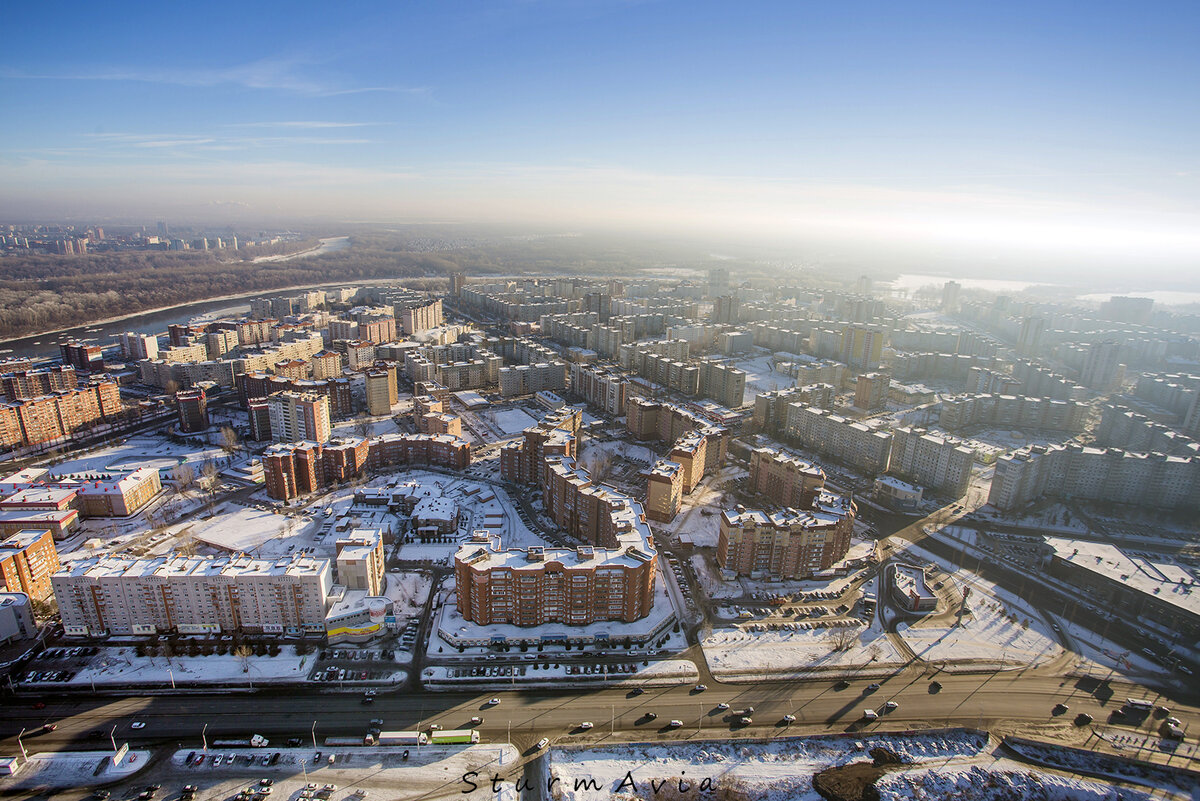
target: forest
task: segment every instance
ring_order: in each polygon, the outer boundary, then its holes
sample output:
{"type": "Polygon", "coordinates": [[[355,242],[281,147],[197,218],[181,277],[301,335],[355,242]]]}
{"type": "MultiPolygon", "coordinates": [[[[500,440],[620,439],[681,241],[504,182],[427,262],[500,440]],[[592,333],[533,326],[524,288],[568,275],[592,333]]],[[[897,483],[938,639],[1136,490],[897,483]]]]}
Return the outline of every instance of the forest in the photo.
{"type": "MultiPolygon", "coordinates": [[[[455,270],[474,275],[558,275],[581,272],[596,275],[623,276],[651,266],[696,266],[698,252],[686,253],[681,264],[679,248],[659,241],[630,241],[599,236],[521,235],[495,230],[413,226],[388,229],[362,228],[351,231],[351,247],[326,254],[283,261],[253,263],[252,256],[270,254],[272,250],[239,251],[234,260],[225,251],[197,252],[134,251],[73,256],[26,255],[0,257],[0,339],[11,339],[153,309],[243,293],[266,292],[298,286],[393,278],[442,277],[455,270]]],[[[318,244],[316,235],[306,240],[288,243],[286,252],[301,252],[318,244]]]]}

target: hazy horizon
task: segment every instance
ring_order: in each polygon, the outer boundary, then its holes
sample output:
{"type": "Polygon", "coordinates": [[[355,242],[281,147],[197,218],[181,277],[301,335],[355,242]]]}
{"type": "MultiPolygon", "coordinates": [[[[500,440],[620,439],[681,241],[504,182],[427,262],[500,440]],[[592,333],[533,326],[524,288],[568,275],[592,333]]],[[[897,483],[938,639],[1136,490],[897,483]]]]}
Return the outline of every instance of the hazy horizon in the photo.
{"type": "Polygon", "coordinates": [[[184,220],[202,223],[424,220],[747,242],[747,249],[786,249],[813,262],[861,261],[865,268],[985,275],[998,269],[1022,279],[1128,281],[1133,287],[1199,288],[1200,210],[1194,94],[1200,67],[1194,41],[1200,10],[1192,4],[1086,6],[1024,2],[997,6],[861,4],[851,9],[785,3],[539,2],[522,0],[485,6],[383,7],[330,20],[328,5],[212,6],[213,25],[198,24],[183,7],[153,5],[104,16],[81,4],[47,24],[32,6],[11,9],[12,42],[0,58],[0,80],[11,112],[0,136],[0,219],[184,220]]]}

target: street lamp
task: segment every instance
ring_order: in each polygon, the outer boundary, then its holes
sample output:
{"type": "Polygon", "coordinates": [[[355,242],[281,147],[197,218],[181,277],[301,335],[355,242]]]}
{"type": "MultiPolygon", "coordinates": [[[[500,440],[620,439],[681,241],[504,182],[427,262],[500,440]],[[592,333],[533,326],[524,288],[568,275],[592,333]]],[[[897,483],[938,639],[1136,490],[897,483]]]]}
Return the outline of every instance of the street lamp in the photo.
{"type": "Polygon", "coordinates": [[[110,732],[110,741],[111,741],[114,753],[116,753],[118,750],[115,740],[115,735],[116,725],[114,725],[110,732]]]}
{"type": "Polygon", "coordinates": [[[202,729],[202,742],[203,750],[207,753],[207,746],[206,731],[208,724],[206,721],[202,729]]]}
{"type": "Polygon", "coordinates": [[[306,759],[300,759],[300,764],[302,768],[305,783],[307,784],[307,782],[306,759]]]}
{"type": "Polygon", "coordinates": [[[313,747],[315,751],[317,747],[315,736],[315,729],[317,722],[315,719],[313,722],[311,731],[313,747]]]}
{"type": "Polygon", "coordinates": [[[18,744],[23,758],[28,760],[27,752],[23,744],[21,739],[25,732],[27,728],[23,727],[17,737],[18,744]]]}

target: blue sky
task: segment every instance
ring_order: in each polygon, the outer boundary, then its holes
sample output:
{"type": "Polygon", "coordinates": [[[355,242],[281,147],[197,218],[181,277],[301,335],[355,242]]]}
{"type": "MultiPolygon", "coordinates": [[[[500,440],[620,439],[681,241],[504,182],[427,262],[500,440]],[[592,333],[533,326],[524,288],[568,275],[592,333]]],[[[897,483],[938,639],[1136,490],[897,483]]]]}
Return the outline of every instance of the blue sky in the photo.
{"type": "Polygon", "coordinates": [[[1200,3],[1077,2],[547,2],[488,3],[21,4],[6,9],[6,46],[0,53],[0,86],[6,107],[0,119],[0,215],[327,217],[338,219],[447,219],[639,226],[777,236],[833,235],[1063,252],[1150,253],[1153,258],[1186,259],[1200,251],[1200,47],[1200,3]]]}

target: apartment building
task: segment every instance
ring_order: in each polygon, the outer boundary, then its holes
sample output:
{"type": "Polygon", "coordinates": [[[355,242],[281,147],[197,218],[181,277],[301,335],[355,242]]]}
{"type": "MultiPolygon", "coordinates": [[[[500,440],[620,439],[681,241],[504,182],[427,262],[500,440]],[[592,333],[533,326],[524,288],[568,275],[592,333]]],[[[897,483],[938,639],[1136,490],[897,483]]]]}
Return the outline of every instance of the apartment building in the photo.
{"type": "Polygon", "coordinates": [[[159,351],[158,339],[155,335],[130,332],[119,334],[118,339],[123,356],[130,360],[156,359],[159,351]]]}
{"type": "Polygon", "coordinates": [[[740,508],[722,512],[716,558],[724,576],[730,579],[741,576],[779,580],[811,577],[830,568],[844,557],[849,549],[856,507],[849,499],[822,492],[804,509],[788,508],[774,513],[740,508]]]}
{"type": "Polygon", "coordinates": [[[266,560],[240,555],[231,557],[170,556],[147,558],[119,556],[93,557],[74,561],[50,579],[67,636],[247,633],[295,635],[324,633],[327,599],[332,584],[329,560],[302,556],[266,560]]]}
{"type": "Polygon", "coordinates": [[[546,414],[535,426],[525,429],[522,438],[505,444],[501,449],[501,477],[506,480],[526,484],[544,484],[545,461],[548,455],[558,455],[576,458],[583,411],[569,407],[565,407],[546,414]]]}
{"type": "Polygon", "coordinates": [[[441,298],[427,303],[414,302],[396,305],[395,312],[400,328],[405,335],[410,335],[441,326],[444,321],[443,305],[441,298]]]}
{"type": "Polygon", "coordinates": [[[853,404],[855,408],[865,411],[872,412],[883,410],[886,406],[891,380],[890,372],[884,371],[860,374],[856,380],[854,400],[853,404]]]}
{"type": "Polygon", "coordinates": [[[840,332],[841,348],[841,361],[848,365],[851,369],[871,371],[877,370],[881,362],[883,345],[886,333],[882,327],[874,325],[853,324],[842,327],[840,332]]]}
{"type": "Polygon", "coordinates": [[[573,362],[570,367],[571,393],[591,405],[612,416],[624,415],[628,379],[626,375],[610,367],[605,367],[578,362],[573,362]]]}
{"type": "Polygon", "coordinates": [[[743,405],[747,373],[731,365],[706,359],[699,362],[699,395],[709,398],[730,409],[737,409],[743,405]]]}
{"type": "Polygon", "coordinates": [[[344,483],[369,471],[376,472],[408,465],[433,465],[462,470],[470,465],[470,442],[451,435],[389,434],[368,440],[350,437],[324,443],[306,442],[274,445],[263,454],[264,474],[268,497],[280,500],[287,500],[296,496],[328,489],[335,483],[344,483]]]}
{"type": "Polygon", "coordinates": [[[650,469],[644,472],[647,482],[645,512],[648,518],[661,522],[671,522],[681,509],[683,491],[683,478],[684,470],[682,464],[664,459],[658,459],[650,469]]]}
{"type": "Polygon", "coordinates": [[[988,503],[1003,511],[1015,511],[1044,495],[1116,503],[1122,503],[1169,510],[1200,510],[1200,457],[1169,456],[1161,453],[1140,453],[1110,448],[1094,448],[1077,446],[1037,445],[997,458],[988,503]]]}
{"type": "Polygon", "coordinates": [[[775,505],[802,509],[809,507],[824,488],[826,475],[818,466],[774,449],[763,447],[751,451],[750,468],[746,489],[765,498],[775,505]]]}
{"type": "Polygon", "coordinates": [[[481,533],[460,548],[455,557],[457,608],[462,617],[478,625],[509,625],[529,627],[555,623],[578,627],[605,621],[630,623],[647,616],[653,607],[656,558],[653,551],[631,544],[616,548],[581,546],[573,549],[532,546],[526,549],[502,548],[499,536],[481,533]]]}
{"type": "Polygon", "coordinates": [[[1023,395],[979,394],[942,399],[939,426],[955,432],[973,426],[1003,427],[1080,432],[1085,429],[1090,411],[1089,405],[1079,401],[1032,397],[1023,395]]]}
{"type": "Polygon", "coordinates": [[[769,433],[778,433],[786,428],[788,406],[794,403],[822,408],[832,408],[837,390],[833,385],[825,383],[817,383],[756,394],[752,421],[755,429],[769,433]]]}
{"type": "Polygon", "coordinates": [[[335,545],[336,582],[350,590],[364,590],[367,596],[382,596],[384,587],[385,565],[385,557],[382,532],[377,529],[355,529],[347,536],[336,540],[335,545]]]}
{"type": "Polygon", "coordinates": [[[47,529],[27,529],[16,532],[0,542],[0,578],[4,591],[24,593],[34,599],[43,600],[52,594],[51,576],[59,570],[61,565],[52,532],[47,529]]]}
{"type": "Polygon", "coordinates": [[[192,433],[206,430],[209,426],[209,420],[207,408],[207,397],[205,391],[200,388],[177,392],[175,398],[179,423],[179,428],[182,433],[192,433]]]}
{"type": "Polygon", "coordinates": [[[12,401],[43,396],[62,390],[70,390],[79,384],[75,366],[69,365],[61,365],[46,368],[18,370],[0,375],[0,386],[6,399],[12,401]]]}
{"type": "Polygon", "coordinates": [[[959,498],[966,494],[970,484],[970,473],[974,460],[974,452],[956,440],[934,434],[920,428],[898,427],[893,432],[891,453],[888,472],[925,487],[940,491],[953,498],[959,498]]]}
{"type": "Polygon", "coordinates": [[[498,370],[498,379],[501,396],[528,395],[544,390],[557,391],[566,389],[567,373],[567,365],[562,362],[547,362],[545,363],[527,364],[510,367],[503,367],[498,370]]]}
{"type": "Polygon", "coordinates": [[[705,470],[715,470],[724,464],[728,448],[729,432],[726,428],[716,425],[677,405],[652,401],[640,397],[630,396],[626,404],[626,427],[635,439],[675,442],[692,430],[701,432],[707,440],[705,448],[705,470]]]}
{"type": "Polygon", "coordinates": [[[811,449],[825,456],[869,474],[883,473],[887,470],[892,438],[891,433],[876,430],[861,423],[853,422],[826,410],[800,404],[791,404],[789,410],[786,431],[788,436],[803,447],[811,449]]]}
{"type": "Polygon", "coordinates": [[[119,418],[122,411],[118,384],[113,381],[101,381],[87,385],[56,391],[47,395],[21,399],[0,405],[0,447],[21,447],[35,445],[72,435],[82,427],[119,418]]]}
{"type": "Polygon", "coordinates": [[[328,396],[313,392],[300,393],[287,391],[270,395],[266,400],[272,439],[279,442],[309,441],[323,444],[331,438],[330,407],[328,396]]]}
{"type": "MultiPolygon", "coordinates": [[[[351,382],[348,378],[333,378],[318,380],[299,380],[257,371],[238,375],[237,386],[240,401],[249,409],[253,400],[261,400],[265,409],[265,398],[280,392],[315,393],[323,395],[328,399],[330,418],[345,418],[354,414],[355,408],[351,382]]],[[[270,439],[269,428],[264,439],[270,439]]]]}
{"type": "Polygon", "coordinates": [[[390,369],[378,367],[367,370],[365,374],[365,383],[367,407],[368,414],[375,416],[389,415],[392,407],[398,402],[398,393],[395,375],[395,367],[393,363],[390,369]]]}

